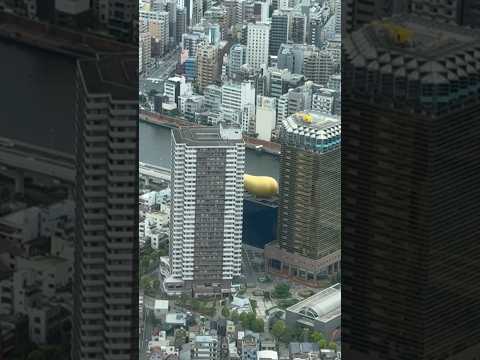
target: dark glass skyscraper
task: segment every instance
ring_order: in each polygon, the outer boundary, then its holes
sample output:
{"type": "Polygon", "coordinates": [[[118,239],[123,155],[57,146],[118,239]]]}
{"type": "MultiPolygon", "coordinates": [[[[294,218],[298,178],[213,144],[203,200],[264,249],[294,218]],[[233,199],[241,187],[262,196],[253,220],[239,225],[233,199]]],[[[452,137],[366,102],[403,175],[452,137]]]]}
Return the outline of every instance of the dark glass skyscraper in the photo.
{"type": "Polygon", "coordinates": [[[288,28],[289,22],[288,15],[276,10],[273,14],[271,18],[270,36],[269,43],[269,55],[277,56],[281,44],[287,43],[288,39],[288,28]]]}
{"type": "Polygon", "coordinates": [[[368,25],[344,39],[342,121],[343,125],[342,184],[342,359],[381,359],[396,360],[477,359],[480,352],[480,215],[480,121],[480,33],[446,24],[439,24],[413,17],[402,16],[368,25]]]}
{"type": "Polygon", "coordinates": [[[284,120],[281,127],[280,192],[278,226],[278,241],[266,245],[265,254],[267,271],[299,281],[305,281],[314,286],[317,281],[339,272],[340,248],[340,145],[341,124],[338,117],[317,112],[297,113],[284,120]]]}

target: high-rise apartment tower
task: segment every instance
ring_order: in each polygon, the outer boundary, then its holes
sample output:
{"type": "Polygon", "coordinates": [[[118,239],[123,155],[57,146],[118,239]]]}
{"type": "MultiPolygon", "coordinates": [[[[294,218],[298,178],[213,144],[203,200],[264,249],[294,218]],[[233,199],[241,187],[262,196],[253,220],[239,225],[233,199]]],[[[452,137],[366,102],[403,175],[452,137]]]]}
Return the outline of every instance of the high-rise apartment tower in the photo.
{"type": "Polygon", "coordinates": [[[73,302],[73,329],[72,360],[100,359],[105,360],[138,359],[138,256],[137,201],[138,197],[137,178],[138,66],[138,56],[119,55],[92,60],[81,60],[78,64],[78,95],[76,116],[77,138],[76,150],[77,162],[76,226],[73,302]]]}
{"type": "Polygon", "coordinates": [[[194,296],[227,294],[231,292],[232,282],[241,273],[241,250],[243,207],[243,181],[245,162],[245,148],[240,128],[227,128],[221,125],[219,128],[208,127],[175,129],[172,134],[172,201],[170,231],[170,256],[171,276],[164,281],[165,290],[168,294],[193,293],[194,296]]]}

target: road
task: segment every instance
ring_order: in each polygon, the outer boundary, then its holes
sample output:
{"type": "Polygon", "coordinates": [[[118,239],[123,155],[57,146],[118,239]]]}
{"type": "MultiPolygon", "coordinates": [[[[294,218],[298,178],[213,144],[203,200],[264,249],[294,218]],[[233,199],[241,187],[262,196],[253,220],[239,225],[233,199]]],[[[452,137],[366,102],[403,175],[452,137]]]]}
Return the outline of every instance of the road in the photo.
{"type": "Polygon", "coordinates": [[[145,75],[144,74],[140,80],[140,89],[143,94],[148,94],[149,90],[155,89],[158,91],[163,92],[163,82],[170,77],[175,73],[179,53],[177,49],[168,53],[163,57],[159,59],[152,69],[145,75]]]}

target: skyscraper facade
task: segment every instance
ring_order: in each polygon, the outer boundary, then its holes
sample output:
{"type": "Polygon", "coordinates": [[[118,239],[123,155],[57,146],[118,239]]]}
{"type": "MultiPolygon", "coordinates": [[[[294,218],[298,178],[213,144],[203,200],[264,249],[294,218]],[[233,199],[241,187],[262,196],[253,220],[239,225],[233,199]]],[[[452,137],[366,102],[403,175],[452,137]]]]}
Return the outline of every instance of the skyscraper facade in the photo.
{"type": "Polygon", "coordinates": [[[279,50],[281,45],[288,43],[289,25],[289,19],[288,14],[277,10],[272,14],[271,21],[271,26],[269,38],[269,54],[273,56],[277,56],[279,50]]]}
{"type": "Polygon", "coordinates": [[[278,241],[265,246],[266,270],[293,280],[304,281],[314,286],[321,280],[337,274],[340,270],[340,169],[341,125],[338,117],[318,112],[298,112],[283,120],[280,130],[281,151],[280,166],[280,192],[278,226],[278,241]]]}
{"type": "Polygon", "coordinates": [[[478,235],[480,231],[479,191],[480,173],[479,163],[480,106],[478,94],[479,70],[480,32],[409,16],[399,16],[364,27],[345,39],[342,116],[344,137],[342,164],[342,357],[359,359],[476,359],[480,353],[480,279],[478,235]]]}
{"type": "Polygon", "coordinates": [[[291,24],[292,22],[291,37],[291,41],[296,44],[303,44],[305,43],[306,35],[306,28],[307,24],[305,16],[301,14],[297,14],[293,16],[292,15],[291,24]]]}
{"type": "Polygon", "coordinates": [[[73,301],[73,333],[72,356],[73,360],[103,359],[107,360],[138,359],[138,264],[137,193],[137,146],[138,92],[137,58],[123,55],[101,58],[97,60],[80,60],[78,66],[78,106],[76,114],[77,138],[76,152],[77,162],[76,228],[73,301]]]}
{"type": "Polygon", "coordinates": [[[201,43],[197,49],[196,60],[197,81],[198,91],[202,93],[208,85],[213,84],[220,81],[220,69],[218,49],[215,45],[210,45],[206,43],[201,43]]]}
{"type": "Polygon", "coordinates": [[[245,64],[246,60],[246,46],[239,44],[234,44],[230,49],[228,60],[228,74],[230,78],[234,79],[239,76],[241,66],[245,64]]]}
{"type": "Polygon", "coordinates": [[[453,24],[476,27],[480,27],[480,22],[479,18],[480,14],[480,5],[477,1],[467,0],[461,0],[441,1],[434,3],[423,0],[412,0],[411,5],[412,13],[419,16],[435,21],[453,24]]]}
{"type": "Polygon", "coordinates": [[[225,128],[221,124],[219,128],[182,128],[174,130],[172,134],[172,199],[170,231],[170,257],[171,275],[165,280],[164,285],[167,294],[193,293],[194,296],[227,294],[231,292],[232,281],[241,272],[241,253],[243,198],[243,180],[245,164],[245,148],[240,128],[225,128]]]}
{"type": "Polygon", "coordinates": [[[247,63],[253,71],[259,71],[262,66],[268,66],[269,60],[269,36],[270,26],[266,24],[257,24],[249,23],[247,29],[247,63]]]}

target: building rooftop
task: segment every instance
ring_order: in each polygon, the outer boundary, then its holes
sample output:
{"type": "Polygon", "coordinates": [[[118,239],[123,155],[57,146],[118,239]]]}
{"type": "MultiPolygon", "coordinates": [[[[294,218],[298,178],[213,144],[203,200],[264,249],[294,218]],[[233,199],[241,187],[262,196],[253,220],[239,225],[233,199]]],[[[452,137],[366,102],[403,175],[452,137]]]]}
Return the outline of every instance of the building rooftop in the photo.
{"type": "Polygon", "coordinates": [[[339,147],[341,143],[341,122],[338,116],[315,111],[299,112],[292,115],[283,121],[280,135],[282,142],[291,145],[311,151],[321,153],[335,149],[339,147]]]}
{"type": "Polygon", "coordinates": [[[341,287],[339,283],[323,290],[312,296],[288,308],[287,307],[287,312],[291,312],[300,314],[315,321],[326,322],[337,317],[341,316],[341,287]]]}
{"type": "Polygon", "coordinates": [[[441,24],[425,19],[409,15],[409,16],[397,16],[369,24],[354,32],[343,40],[346,58],[344,65],[346,75],[343,84],[348,93],[353,92],[356,99],[365,99],[378,105],[402,109],[407,108],[417,112],[446,115],[450,110],[454,111],[460,106],[471,100],[478,101],[478,89],[480,85],[480,31],[448,24],[441,24]]]}
{"type": "Polygon", "coordinates": [[[278,354],[276,351],[270,350],[262,350],[257,352],[257,358],[258,360],[265,359],[272,359],[270,360],[278,359],[278,354]]]}
{"type": "Polygon", "coordinates": [[[172,134],[176,143],[183,143],[192,146],[230,146],[234,144],[243,142],[241,131],[241,129],[237,128],[207,127],[183,127],[172,130],[172,134]]]}
{"type": "Polygon", "coordinates": [[[169,306],[169,302],[168,300],[164,300],[156,299],[154,305],[154,309],[157,310],[168,310],[169,306]]]}
{"type": "Polygon", "coordinates": [[[356,67],[367,67],[372,71],[379,71],[384,74],[391,73],[397,76],[407,76],[411,80],[419,79],[428,82],[445,82],[458,79],[469,73],[477,73],[480,65],[480,31],[447,24],[438,24],[425,19],[409,15],[410,16],[396,16],[384,21],[374,22],[360,29],[345,39],[344,44],[347,56],[356,67]]]}
{"type": "Polygon", "coordinates": [[[182,313],[168,313],[166,316],[166,320],[164,321],[168,324],[185,325],[186,321],[186,315],[182,313]]]}
{"type": "Polygon", "coordinates": [[[208,343],[217,341],[217,338],[213,336],[209,335],[197,335],[194,340],[195,342],[200,343],[208,343]]]}
{"type": "Polygon", "coordinates": [[[318,343],[306,342],[293,342],[288,345],[290,354],[307,353],[315,352],[319,352],[320,348],[318,343]]]}
{"type": "Polygon", "coordinates": [[[84,85],[88,93],[93,94],[110,94],[114,100],[132,101],[137,102],[138,94],[138,57],[121,54],[116,55],[102,56],[98,59],[78,60],[78,67],[81,74],[84,85]]]}

